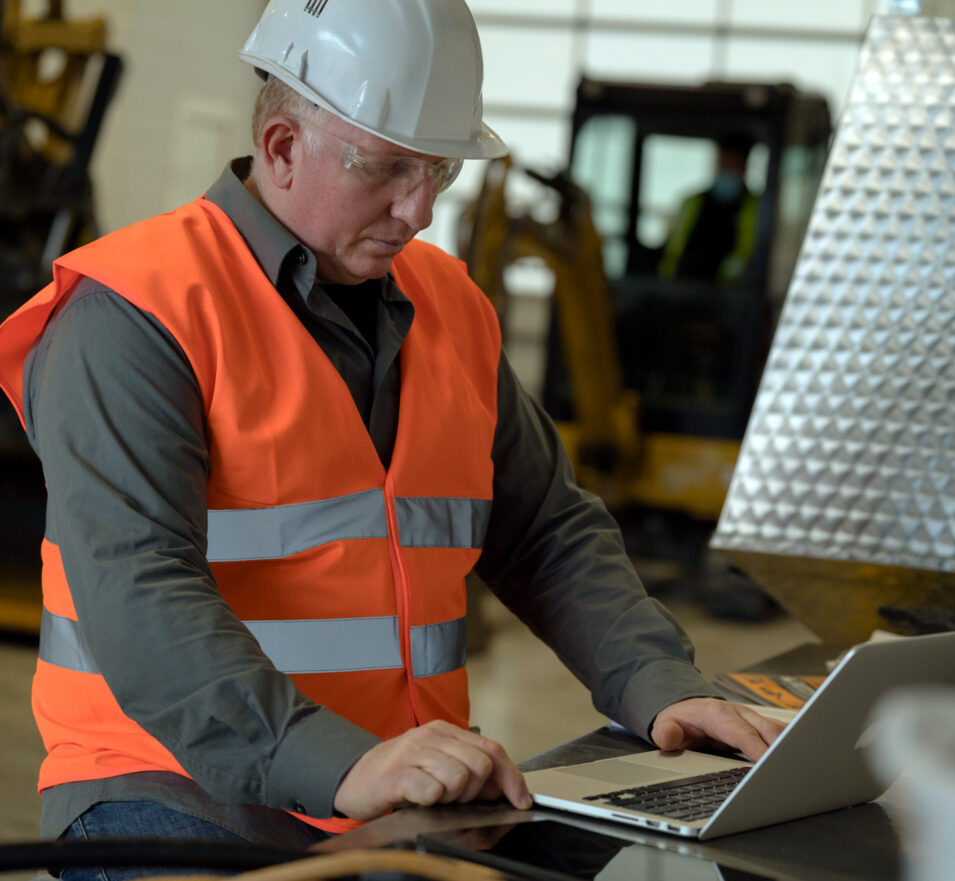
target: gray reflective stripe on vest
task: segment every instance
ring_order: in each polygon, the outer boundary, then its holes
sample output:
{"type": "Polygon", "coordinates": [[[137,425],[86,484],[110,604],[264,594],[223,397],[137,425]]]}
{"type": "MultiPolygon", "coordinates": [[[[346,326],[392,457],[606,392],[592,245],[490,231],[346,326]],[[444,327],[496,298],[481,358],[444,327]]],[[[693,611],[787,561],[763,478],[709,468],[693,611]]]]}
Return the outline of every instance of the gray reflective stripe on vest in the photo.
{"type": "Polygon", "coordinates": [[[415,679],[449,672],[464,666],[466,659],[466,619],[463,617],[455,620],[428,625],[411,627],[411,645],[412,663],[415,679]]]}
{"type": "Polygon", "coordinates": [[[243,621],[277,669],[286,673],[324,673],[401,668],[402,664],[397,619],[393,616],[325,620],[265,621],[243,621]]]}
{"type": "Polygon", "coordinates": [[[418,498],[396,498],[395,503],[400,544],[404,547],[481,548],[486,534],[492,504],[490,500],[462,498],[422,497],[418,498]]]}
{"type": "MultiPolygon", "coordinates": [[[[402,668],[402,662],[397,618],[393,616],[302,621],[244,621],[266,654],[279,670],[286,673],[329,673],[402,668]]],[[[411,628],[412,663],[415,679],[449,672],[463,666],[466,658],[465,618],[411,628]]]]}
{"type": "MultiPolygon", "coordinates": [[[[230,562],[283,558],[335,540],[388,537],[384,495],[378,488],[354,494],[320,501],[255,509],[208,510],[208,557],[209,562],[230,562]]],[[[395,503],[400,543],[404,547],[478,548],[483,545],[491,510],[491,501],[482,499],[429,497],[425,498],[397,498],[395,503]]]]}
{"type": "Polygon", "coordinates": [[[43,608],[41,616],[41,626],[38,657],[45,662],[60,667],[80,672],[96,673],[97,669],[90,656],[79,630],[78,622],[68,618],[54,614],[43,608]]]}
{"type": "Polygon", "coordinates": [[[353,494],[325,500],[255,509],[208,510],[208,542],[207,559],[211,562],[240,561],[283,558],[335,540],[387,537],[387,520],[382,490],[373,489],[353,494]]]}
{"type": "MultiPolygon", "coordinates": [[[[378,617],[300,621],[248,621],[244,622],[276,668],[285,673],[329,673],[402,668],[397,618],[393,616],[378,617]]],[[[452,671],[464,665],[466,652],[465,618],[411,628],[412,661],[415,679],[452,671]]],[[[80,672],[98,673],[81,636],[77,621],[42,610],[39,656],[45,663],[80,672]]]]}

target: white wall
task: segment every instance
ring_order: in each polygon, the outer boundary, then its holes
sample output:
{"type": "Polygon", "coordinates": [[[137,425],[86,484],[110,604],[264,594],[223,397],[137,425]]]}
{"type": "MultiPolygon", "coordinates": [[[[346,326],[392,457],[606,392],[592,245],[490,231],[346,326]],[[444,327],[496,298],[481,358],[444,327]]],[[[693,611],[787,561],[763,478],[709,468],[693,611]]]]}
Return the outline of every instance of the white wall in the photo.
{"type": "MultiPolygon", "coordinates": [[[[260,81],[249,66],[238,61],[237,54],[265,6],[265,0],[65,0],[66,14],[71,18],[102,16],[109,22],[109,47],[123,57],[124,70],[116,98],[110,106],[92,163],[99,219],[104,232],[174,207],[202,193],[218,175],[228,158],[249,152],[251,141],[248,119],[260,81]]],[[[26,11],[40,4],[34,0],[23,5],[26,11]]]]}
{"type": "MultiPolygon", "coordinates": [[[[859,45],[870,14],[887,12],[890,0],[768,0],[639,0],[469,0],[484,45],[486,120],[504,137],[519,160],[531,165],[558,166],[566,157],[574,89],[580,74],[632,80],[694,82],[709,78],[785,80],[824,93],[837,111],[848,89],[859,45]]],[[[111,22],[111,46],[125,57],[126,69],[119,95],[110,110],[93,164],[102,226],[108,230],[174,206],[200,193],[217,175],[228,157],[249,151],[248,116],[259,82],[236,55],[265,4],[265,0],[66,0],[67,11],[73,18],[102,13],[111,22]]],[[[425,236],[453,250],[453,228],[463,200],[474,194],[482,167],[471,162],[464,175],[439,202],[434,225],[425,236]]]]}

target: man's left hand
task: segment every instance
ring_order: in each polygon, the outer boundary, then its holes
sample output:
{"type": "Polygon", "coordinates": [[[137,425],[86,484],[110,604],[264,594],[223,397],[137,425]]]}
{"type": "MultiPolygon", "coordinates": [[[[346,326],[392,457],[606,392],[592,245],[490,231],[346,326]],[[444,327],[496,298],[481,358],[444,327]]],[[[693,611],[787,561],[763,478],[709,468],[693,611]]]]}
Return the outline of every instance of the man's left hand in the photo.
{"type": "Polygon", "coordinates": [[[741,752],[754,761],[761,757],[785,726],[781,722],[762,716],[754,709],[742,704],[711,698],[693,698],[676,703],[664,709],[656,716],[651,731],[651,738],[661,750],[671,750],[727,746],[741,752]]]}

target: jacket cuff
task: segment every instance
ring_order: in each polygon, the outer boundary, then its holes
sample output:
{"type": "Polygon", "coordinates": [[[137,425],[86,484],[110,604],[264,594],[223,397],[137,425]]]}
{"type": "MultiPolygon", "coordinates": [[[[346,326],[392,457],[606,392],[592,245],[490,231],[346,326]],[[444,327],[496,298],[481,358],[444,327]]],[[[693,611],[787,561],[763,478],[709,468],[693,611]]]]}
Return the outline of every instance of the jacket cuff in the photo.
{"type": "Polygon", "coordinates": [[[621,723],[639,736],[652,743],[650,731],[657,714],[667,707],[682,700],[705,697],[723,698],[720,692],[710,685],[693,666],[675,659],[660,659],[645,667],[627,684],[620,706],[621,723]]]}
{"type": "Polygon", "coordinates": [[[322,708],[303,719],[289,729],[273,755],[267,776],[267,804],[319,819],[333,816],[334,797],[342,779],[358,759],[382,740],[376,736],[327,709],[322,708]]]}

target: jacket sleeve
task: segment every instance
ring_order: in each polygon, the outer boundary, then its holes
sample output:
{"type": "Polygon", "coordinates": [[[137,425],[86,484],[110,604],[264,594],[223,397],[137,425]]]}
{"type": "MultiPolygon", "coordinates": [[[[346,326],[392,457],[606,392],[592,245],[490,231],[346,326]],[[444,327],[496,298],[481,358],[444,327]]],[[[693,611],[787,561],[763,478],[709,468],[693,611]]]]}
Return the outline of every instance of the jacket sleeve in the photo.
{"type": "Polygon", "coordinates": [[[288,677],[276,670],[220,595],[206,559],[206,484],[209,464],[202,401],[196,381],[182,350],[160,323],[113,292],[84,279],[28,358],[24,386],[28,437],[42,460],[48,488],[47,532],[60,547],[82,634],[95,662],[123,711],[167,747],[190,775],[219,802],[260,804],[319,816],[330,816],[336,787],[353,762],[379,739],[303,696],[288,677]]]}
{"type": "Polygon", "coordinates": [[[493,505],[485,546],[475,570],[501,600],[556,652],[559,658],[591,692],[595,709],[646,738],[659,710],[686,698],[718,695],[693,666],[693,645],[663,605],[648,597],[626,553],[619,528],[599,498],[579,487],[555,426],[521,386],[502,353],[498,386],[498,419],[492,453],[495,468],[493,505]]]}

